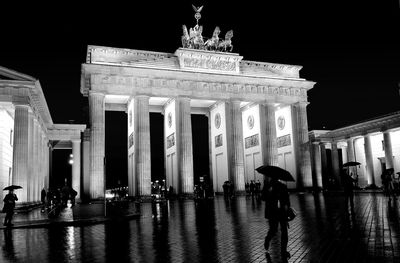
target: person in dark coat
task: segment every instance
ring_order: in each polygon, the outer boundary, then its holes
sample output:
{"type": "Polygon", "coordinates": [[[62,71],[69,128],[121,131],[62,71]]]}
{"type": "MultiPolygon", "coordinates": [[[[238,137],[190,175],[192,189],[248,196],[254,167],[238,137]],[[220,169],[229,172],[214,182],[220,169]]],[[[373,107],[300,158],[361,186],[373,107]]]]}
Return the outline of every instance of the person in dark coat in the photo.
{"type": "Polygon", "coordinates": [[[70,194],[71,202],[71,206],[72,208],[75,204],[76,200],[77,193],[78,195],[77,191],[72,188],[71,189],[70,194]]]}
{"type": "Polygon", "coordinates": [[[250,185],[250,191],[251,197],[254,197],[255,193],[255,184],[253,180],[251,180],[250,185]]]}
{"type": "Polygon", "coordinates": [[[11,223],[14,212],[15,204],[15,202],[19,200],[18,199],[16,195],[13,190],[9,190],[9,192],[5,197],[3,200],[4,204],[3,212],[7,213],[6,214],[6,216],[4,220],[4,226],[12,226],[13,224],[11,223]]]}
{"type": "Polygon", "coordinates": [[[352,175],[347,173],[346,170],[342,170],[341,177],[341,179],[344,191],[345,201],[345,206],[347,210],[348,208],[348,203],[350,202],[351,213],[354,214],[354,182],[357,180],[353,178],[352,175]]]}
{"type": "Polygon", "coordinates": [[[268,252],[271,240],[276,234],[278,229],[278,225],[280,225],[281,235],[281,253],[282,261],[286,263],[290,255],[287,251],[288,235],[288,226],[287,211],[290,206],[289,194],[286,185],[282,183],[276,179],[271,179],[269,183],[264,183],[262,197],[265,202],[265,218],[268,219],[269,226],[269,230],[265,240],[264,247],[268,252]]]}

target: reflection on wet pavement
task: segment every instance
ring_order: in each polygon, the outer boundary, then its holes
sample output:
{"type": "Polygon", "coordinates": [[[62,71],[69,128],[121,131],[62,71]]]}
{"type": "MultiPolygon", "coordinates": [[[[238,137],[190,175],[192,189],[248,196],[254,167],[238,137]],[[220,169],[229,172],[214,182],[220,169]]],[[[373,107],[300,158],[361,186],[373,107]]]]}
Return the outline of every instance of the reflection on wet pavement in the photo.
{"type": "MultiPolygon", "coordinates": [[[[235,200],[226,201],[221,197],[216,197],[213,201],[195,202],[191,200],[141,204],[141,218],[137,220],[112,222],[90,226],[74,227],[59,227],[3,230],[0,234],[0,262],[181,262],[280,262],[279,253],[279,235],[272,240],[270,254],[266,254],[263,246],[264,238],[268,230],[264,214],[264,205],[248,197],[239,197],[235,200]]],[[[389,205],[386,199],[380,194],[358,194],[355,199],[355,214],[351,215],[345,209],[343,196],[339,193],[325,195],[291,194],[291,204],[300,213],[290,224],[288,249],[292,256],[289,262],[400,262],[400,242],[399,205],[397,201],[389,205]]]]}

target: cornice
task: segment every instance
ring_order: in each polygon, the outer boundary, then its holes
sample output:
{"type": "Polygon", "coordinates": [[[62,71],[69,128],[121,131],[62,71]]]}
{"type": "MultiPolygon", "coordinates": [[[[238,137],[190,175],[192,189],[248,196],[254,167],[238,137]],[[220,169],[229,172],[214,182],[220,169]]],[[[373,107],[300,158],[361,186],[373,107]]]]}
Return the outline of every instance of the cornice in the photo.
{"type": "Polygon", "coordinates": [[[370,120],[345,127],[330,131],[318,137],[321,140],[333,140],[337,141],[342,140],[346,140],[351,137],[356,137],[363,136],[374,133],[400,128],[400,111],[389,114],[370,120]]]}

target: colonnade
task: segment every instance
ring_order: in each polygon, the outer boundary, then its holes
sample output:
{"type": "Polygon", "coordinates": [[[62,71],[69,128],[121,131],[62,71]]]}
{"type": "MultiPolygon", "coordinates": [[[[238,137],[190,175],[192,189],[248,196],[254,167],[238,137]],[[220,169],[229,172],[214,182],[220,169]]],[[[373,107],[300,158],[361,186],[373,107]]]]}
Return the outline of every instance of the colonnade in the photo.
{"type": "MultiPolygon", "coordinates": [[[[128,166],[128,181],[131,188],[130,195],[143,196],[149,196],[151,192],[150,184],[151,180],[150,135],[149,112],[149,96],[139,95],[130,99],[134,104],[132,115],[127,118],[133,118],[132,134],[127,134],[130,138],[128,144],[129,153],[128,166]]],[[[194,185],[193,172],[193,159],[190,97],[178,97],[172,99],[175,103],[174,109],[176,125],[174,143],[176,150],[178,183],[175,189],[178,194],[192,194],[194,185]]],[[[84,189],[89,189],[91,199],[104,198],[104,174],[105,120],[104,116],[105,108],[105,95],[97,92],[89,92],[90,120],[90,146],[89,157],[90,163],[89,174],[90,178],[89,187],[85,184],[84,189]]],[[[244,155],[241,101],[225,101],[226,123],[226,141],[228,149],[228,161],[229,179],[234,185],[235,191],[244,191],[245,187],[244,176],[244,155]]],[[[292,105],[293,119],[293,135],[295,139],[296,149],[297,172],[299,180],[298,187],[311,187],[313,183],[311,176],[311,161],[310,157],[306,107],[308,103],[297,103],[292,105]]],[[[273,103],[262,104],[261,111],[261,135],[263,143],[263,160],[265,164],[277,165],[277,152],[274,108],[273,103]]],[[[167,181],[175,179],[167,177],[167,181]]],[[[172,182],[167,182],[168,186],[172,182]]]]}
{"type": "Polygon", "coordinates": [[[22,186],[22,189],[18,190],[17,194],[19,203],[34,202],[40,201],[40,191],[44,188],[48,189],[49,183],[49,141],[46,135],[45,127],[37,118],[28,104],[14,104],[15,111],[14,118],[13,147],[13,159],[12,180],[12,184],[22,186]]]}
{"type": "MultiPolygon", "coordinates": [[[[365,178],[361,178],[365,180],[368,187],[376,187],[376,177],[374,163],[374,158],[372,148],[371,138],[372,134],[366,133],[360,136],[348,137],[344,140],[322,141],[313,141],[313,171],[315,176],[318,177],[318,187],[325,188],[328,186],[328,175],[330,172],[328,169],[328,162],[326,152],[327,145],[330,145],[331,151],[332,177],[340,184],[340,173],[338,149],[338,142],[342,143],[342,157],[343,163],[352,161],[356,162],[357,160],[355,145],[355,141],[359,139],[363,139],[364,143],[363,147],[364,155],[362,158],[366,162],[359,165],[365,166],[365,178]]],[[[393,158],[393,154],[390,129],[381,131],[383,135],[384,154],[386,169],[390,168],[394,168],[393,158]]]]}

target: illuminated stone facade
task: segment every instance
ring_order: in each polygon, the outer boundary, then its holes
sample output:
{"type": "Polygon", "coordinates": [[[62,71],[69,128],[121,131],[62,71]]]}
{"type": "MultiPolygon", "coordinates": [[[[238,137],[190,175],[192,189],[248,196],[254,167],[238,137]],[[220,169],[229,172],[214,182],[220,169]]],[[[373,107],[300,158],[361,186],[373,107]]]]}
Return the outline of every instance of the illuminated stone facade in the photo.
{"type": "MultiPolygon", "coordinates": [[[[89,98],[89,104],[100,103],[96,110],[91,112],[91,125],[100,134],[104,133],[104,111],[125,111],[128,115],[128,178],[130,195],[143,196],[150,195],[149,185],[151,174],[148,119],[149,112],[161,112],[164,116],[164,145],[166,184],[172,186],[178,194],[193,194],[193,165],[192,134],[190,120],[190,114],[203,114],[209,117],[210,156],[211,166],[209,175],[215,192],[222,192],[222,184],[227,180],[233,181],[236,191],[243,191],[245,182],[264,179],[253,170],[263,164],[278,165],[291,171],[297,181],[289,184],[290,188],[312,187],[311,162],[309,149],[306,107],[307,103],[307,93],[316,83],[300,78],[299,73],[301,66],[249,61],[243,60],[240,54],[183,48],[179,48],[175,54],[97,46],[88,46],[87,61],[82,65],[81,86],[81,93],[89,98]]],[[[101,197],[103,167],[92,155],[89,174],[92,184],[90,190],[92,198],[101,197]]],[[[96,135],[90,139],[100,150],[96,151],[99,160],[104,157],[105,137],[96,135]]],[[[90,154],[95,154],[93,148],[90,154]]]]}

